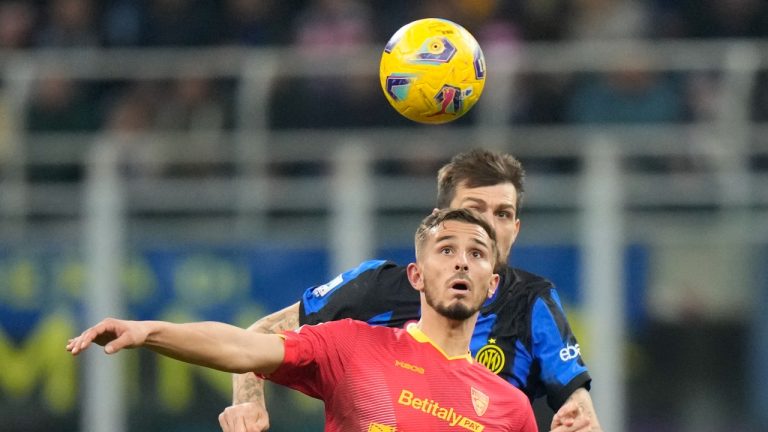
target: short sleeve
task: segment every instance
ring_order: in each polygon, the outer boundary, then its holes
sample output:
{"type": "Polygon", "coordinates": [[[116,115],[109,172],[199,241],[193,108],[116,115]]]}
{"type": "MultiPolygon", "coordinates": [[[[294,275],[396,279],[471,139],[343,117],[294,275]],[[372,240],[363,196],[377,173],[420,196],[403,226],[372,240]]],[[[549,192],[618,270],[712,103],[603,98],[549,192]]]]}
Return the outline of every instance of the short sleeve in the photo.
{"type": "Polygon", "coordinates": [[[283,332],[285,351],[284,361],[277,370],[271,374],[262,376],[266,379],[302,392],[315,398],[324,399],[328,390],[334,388],[336,382],[340,379],[343,369],[342,360],[351,354],[348,344],[343,341],[355,340],[358,329],[352,320],[343,320],[311,326],[305,325],[294,331],[283,332]]]}
{"type": "Polygon", "coordinates": [[[570,327],[556,291],[552,289],[546,294],[541,296],[535,300],[531,316],[532,344],[532,356],[538,360],[541,368],[540,377],[546,392],[548,405],[556,410],[561,406],[574,390],[580,387],[589,388],[590,378],[586,367],[581,356],[579,344],[570,327]]]}

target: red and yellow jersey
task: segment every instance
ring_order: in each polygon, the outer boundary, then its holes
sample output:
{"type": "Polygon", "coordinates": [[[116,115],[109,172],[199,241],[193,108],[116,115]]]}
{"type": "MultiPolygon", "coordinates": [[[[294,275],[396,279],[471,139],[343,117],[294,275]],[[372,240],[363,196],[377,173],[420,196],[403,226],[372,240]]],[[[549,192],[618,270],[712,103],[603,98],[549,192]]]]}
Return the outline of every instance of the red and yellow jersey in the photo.
{"type": "Polygon", "coordinates": [[[457,357],[449,357],[414,325],[401,329],[373,326],[357,321],[347,319],[313,326],[304,326],[294,332],[285,332],[285,358],[281,367],[266,378],[325,401],[326,431],[402,432],[409,431],[536,431],[536,424],[528,398],[521,392],[472,359],[470,353],[457,357]]]}

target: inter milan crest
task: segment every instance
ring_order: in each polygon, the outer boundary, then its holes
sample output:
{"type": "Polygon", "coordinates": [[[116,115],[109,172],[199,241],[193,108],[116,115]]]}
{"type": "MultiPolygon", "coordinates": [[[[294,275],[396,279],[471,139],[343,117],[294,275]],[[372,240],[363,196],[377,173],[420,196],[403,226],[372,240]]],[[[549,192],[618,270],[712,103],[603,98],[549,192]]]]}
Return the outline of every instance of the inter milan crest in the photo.
{"type": "Polygon", "coordinates": [[[492,372],[496,374],[500,373],[503,369],[505,364],[505,355],[501,348],[495,344],[496,340],[494,339],[489,339],[489,343],[481,348],[477,353],[476,357],[476,361],[482,364],[492,372]]]}

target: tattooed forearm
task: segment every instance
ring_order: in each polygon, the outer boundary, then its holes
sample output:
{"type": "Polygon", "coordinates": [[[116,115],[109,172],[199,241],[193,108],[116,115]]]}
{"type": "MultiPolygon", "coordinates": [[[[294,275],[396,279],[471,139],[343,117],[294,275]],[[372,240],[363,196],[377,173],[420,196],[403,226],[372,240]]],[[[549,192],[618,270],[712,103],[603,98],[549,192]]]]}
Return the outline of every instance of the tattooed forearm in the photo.
{"type": "Polygon", "coordinates": [[[264,382],[253,373],[245,373],[247,374],[233,375],[233,404],[238,404],[248,402],[255,402],[264,403],[264,382]]]}
{"type": "MultiPolygon", "coordinates": [[[[250,326],[248,330],[257,332],[274,334],[280,332],[297,328],[299,321],[299,303],[295,303],[287,308],[269,315],[261,319],[250,326]]],[[[249,402],[257,402],[264,406],[264,381],[256,376],[254,373],[245,373],[247,374],[233,375],[233,404],[237,404],[249,402]]]]}
{"type": "Polygon", "coordinates": [[[280,311],[274,313],[263,318],[252,325],[249,330],[262,332],[265,333],[279,333],[283,331],[290,330],[297,328],[299,323],[299,303],[296,303],[280,311]]]}

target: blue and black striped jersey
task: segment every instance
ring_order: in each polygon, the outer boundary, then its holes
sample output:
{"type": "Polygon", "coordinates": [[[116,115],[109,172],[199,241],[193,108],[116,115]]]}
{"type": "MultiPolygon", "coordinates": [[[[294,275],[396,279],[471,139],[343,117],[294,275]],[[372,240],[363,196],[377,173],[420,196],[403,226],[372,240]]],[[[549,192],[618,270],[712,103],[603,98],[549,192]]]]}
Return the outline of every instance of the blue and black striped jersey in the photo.
{"type": "MultiPolygon", "coordinates": [[[[578,343],[569,325],[556,291],[551,282],[537,275],[518,269],[507,267],[502,274],[497,291],[482,307],[471,343],[471,350],[475,359],[524,392],[531,400],[545,396],[550,407],[557,410],[576,389],[582,387],[589,389],[591,379],[580,354],[578,343]]],[[[307,289],[302,297],[300,307],[300,324],[311,324],[347,318],[365,321],[371,324],[402,328],[407,322],[418,320],[420,315],[420,296],[407,279],[405,267],[390,261],[372,260],[339,275],[328,283],[307,289]]]]}

